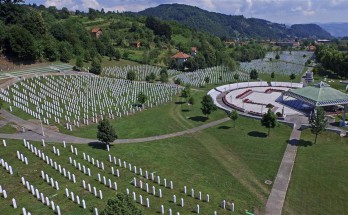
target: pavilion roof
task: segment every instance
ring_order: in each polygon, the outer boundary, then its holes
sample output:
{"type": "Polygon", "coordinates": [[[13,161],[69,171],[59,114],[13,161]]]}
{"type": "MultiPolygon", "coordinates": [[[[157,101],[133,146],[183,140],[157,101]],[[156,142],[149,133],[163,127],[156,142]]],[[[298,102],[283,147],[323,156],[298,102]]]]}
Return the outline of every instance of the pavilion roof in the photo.
{"type": "Polygon", "coordinates": [[[293,89],[288,91],[283,94],[289,96],[290,96],[303,101],[317,107],[318,106],[327,106],[343,104],[348,104],[348,95],[338,90],[332,88],[327,84],[323,82],[318,83],[312,86],[308,86],[303,88],[293,89]]]}

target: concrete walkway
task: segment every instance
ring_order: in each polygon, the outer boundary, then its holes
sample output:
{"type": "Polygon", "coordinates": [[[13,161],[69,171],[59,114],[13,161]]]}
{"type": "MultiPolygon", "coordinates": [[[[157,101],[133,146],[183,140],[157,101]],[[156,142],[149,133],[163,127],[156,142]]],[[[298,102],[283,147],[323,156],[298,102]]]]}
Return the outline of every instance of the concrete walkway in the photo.
{"type": "MultiPolygon", "coordinates": [[[[43,138],[47,141],[56,142],[60,142],[65,141],[70,143],[83,144],[94,142],[99,142],[95,139],[90,139],[77,137],[60,133],[49,129],[44,129],[45,137],[43,137],[40,125],[31,122],[20,118],[2,109],[0,112],[2,117],[8,122],[12,122],[25,128],[26,132],[22,133],[10,134],[0,134],[0,138],[15,139],[23,139],[35,141],[41,141],[43,138]]],[[[178,132],[167,134],[149,137],[142,138],[128,139],[118,139],[113,142],[114,144],[133,143],[148,142],[156,140],[160,140],[194,133],[220,124],[226,122],[230,120],[229,118],[224,118],[193,128],[178,132]]]]}
{"type": "Polygon", "coordinates": [[[275,180],[269,197],[267,202],[266,207],[265,215],[281,215],[288,187],[290,182],[292,170],[294,165],[295,160],[297,151],[297,144],[300,139],[301,134],[300,127],[295,124],[291,134],[289,142],[286,149],[279,169],[275,180]]]}

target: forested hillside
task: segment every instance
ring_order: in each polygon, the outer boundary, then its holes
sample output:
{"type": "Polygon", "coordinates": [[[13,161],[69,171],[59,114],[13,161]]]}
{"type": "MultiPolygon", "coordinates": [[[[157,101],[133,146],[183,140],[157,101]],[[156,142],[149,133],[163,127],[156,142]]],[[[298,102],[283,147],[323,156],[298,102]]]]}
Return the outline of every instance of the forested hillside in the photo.
{"type": "Polygon", "coordinates": [[[3,1],[0,5],[0,51],[10,59],[22,62],[53,61],[72,62],[79,67],[86,65],[93,67],[92,72],[100,72],[100,64],[106,57],[111,61],[117,61],[122,58],[140,63],[164,66],[177,69],[185,68],[191,70],[219,65],[227,65],[233,70],[236,66],[235,60],[242,61],[247,61],[264,57],[265,51],[259,44],[251,43],[240,47],[236,46],[226,47],[221,39],[208,33],[194,30],[172,21],[162,21],[154,17],[136,16],[131,14],[99,11],[90,8],[88,12],[77,11],[70,11],[66,8],[58,9],[52,6],[47,8],[42,5],[32,5],[18,4],[18,1],[3,1]],[[187,61],[186,65],[177,65],[171,57],[179,51],[191,54],[191,47],[195,47],[198,51],[196,56],[187,61]],[[98,37],[92,33],[92,29],[100,29],[103,33],[98,37]]]}
{"type": "Polygon", "coordinates": [[[158,17],[165,20],[174,20],[198,30],[204,30],[220,37],[233,38],[254,38],[277,39],[293,37],[306,38],[331,38],[332,36],[318,25],[312,24],[294,25],[290,27],[283,24],[273,23],[266,20],[251,18],[248,19],[242,16],[235,16],[205,11],[197,7],[178,4],[164,4],[156,7],[147,9],[138,13],[141,15],[150,15],[158,17]]]}

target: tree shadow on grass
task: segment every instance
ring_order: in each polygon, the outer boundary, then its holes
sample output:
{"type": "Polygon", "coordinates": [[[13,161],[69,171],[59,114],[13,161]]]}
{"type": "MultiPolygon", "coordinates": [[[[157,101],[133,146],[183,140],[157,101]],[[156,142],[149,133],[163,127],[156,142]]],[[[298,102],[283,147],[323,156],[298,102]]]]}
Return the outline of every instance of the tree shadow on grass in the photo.
{"type": "Polygon", "coordinates": [[[218,129],[225,129],[226,130],[232,128],[229,126],[219,126],[218,129]]]}
{"type": "Polygon", "coordinates": [[[183,109],[180,111],[185,112],[189,112],[191,110],[187,109],[183,109]]]}
{"type": "Polygon", "coordinates": [[[266,138],[267,136],[267,134],[263,132],[256,131],[252,131],[248,133],[249,136],[262,138],[266,138]]]}
{"type": "MultiPolygon", "coordinates": [[[[88,146],[92,147],[93,149],[106,150],[106,144],[101,142],[92,142],[88,143],[88,146]]],[[[109,145],[111,149],[111,144],[109,144],[109,145]]]]}
{"type": "Polygon", "coordinates": [[[185,102],[180,101],[178,101],[176,102],[174,103],[178,105],[185,104],[185,102]]]}
{"type": "Polygon", "coordinates": [[[197,116],[193,117],[189,117],[189,119],[197,122],[204,122],[208,120],[208,117],[200,116],[197,116]]]}
{"type": "Polygon", "coordinates": [[[301,139],[300,140],[294,139],[290,139],[292,140],[288,140],[288,143],[291,145],[302,147],[306,147],[314,145],[313,144],[313,142],[311,141],[309,141],[301,139]]]}

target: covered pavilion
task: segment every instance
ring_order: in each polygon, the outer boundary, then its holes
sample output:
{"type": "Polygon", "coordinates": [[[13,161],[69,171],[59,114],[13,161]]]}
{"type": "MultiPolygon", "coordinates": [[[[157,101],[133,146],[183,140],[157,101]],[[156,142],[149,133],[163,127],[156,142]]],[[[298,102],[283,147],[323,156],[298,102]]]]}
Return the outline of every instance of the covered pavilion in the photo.
{"type": "Polygon", "coordinates": [[[289,96],[299,100],[307,104],[315,109],[316,107],[320,107],[335,106],[340,105],[344,106],[343,123],[346,118],[346,107],[348,103],[348,95],[338,90],[332,88],[324,82],[321,82],[316,84],[302,88],[294,89],[287,91],[283,92],[282,96],[289,96]]]}

